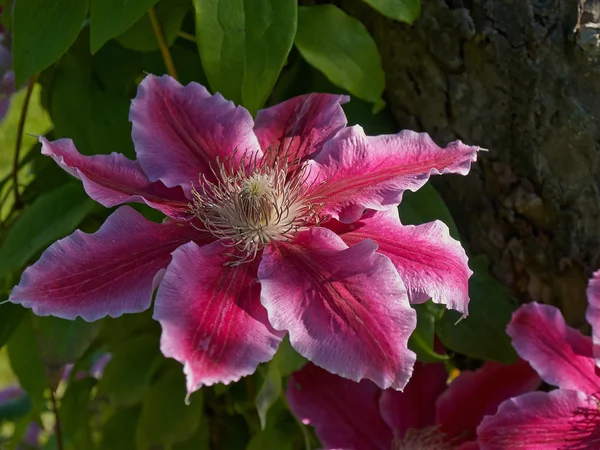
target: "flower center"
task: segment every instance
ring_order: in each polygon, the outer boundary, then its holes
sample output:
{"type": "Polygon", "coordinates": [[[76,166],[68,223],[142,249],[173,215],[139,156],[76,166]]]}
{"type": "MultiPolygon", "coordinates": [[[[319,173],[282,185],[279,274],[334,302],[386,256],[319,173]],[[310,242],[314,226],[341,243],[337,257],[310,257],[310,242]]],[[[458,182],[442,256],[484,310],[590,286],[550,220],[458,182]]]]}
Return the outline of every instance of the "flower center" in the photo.
{"type": "Polygon", "coordinates": [[[259,161],[255,161],[254,169],[248,171],[245,158],[236,164],[217,162],[216,170],[212,170],[217,181],[209,181],[205,176],[201,176],[198,187],[192,189],[193,199],[189,206],[192,212],[216,238],[222,239],[224,245],[233,247],[237,250],[231,253],[232,258],[228,265],[235,265],[251,261],[264,246],[274,241],[291,241],[301,228],[318,224],[319,218],[315,211],[315,205],[308,200],[308,191],[310,187],[306,182],[308,171],[304,165],[291,172],[288,169],[289,164],[286,158],[266,157],[259,161]]]}

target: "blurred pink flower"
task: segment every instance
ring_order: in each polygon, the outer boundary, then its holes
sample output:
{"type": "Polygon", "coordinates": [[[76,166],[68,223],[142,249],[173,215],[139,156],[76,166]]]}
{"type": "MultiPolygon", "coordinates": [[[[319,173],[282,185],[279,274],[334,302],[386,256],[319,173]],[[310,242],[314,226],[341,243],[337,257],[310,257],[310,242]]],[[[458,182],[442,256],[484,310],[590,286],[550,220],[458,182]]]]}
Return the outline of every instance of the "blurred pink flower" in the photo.
{"type": "MultiPolygon", "coordinates": [[[[551,392],[533,392],[508,400],[501,405],[495,415],[486,417],[478,429],[479,442],[482,450],[506,450],[515,448],[534,450],[577,449],[600,450],[600,377],[593,354],[597,349],[591,338],[584,336],[577,330],[568,326],[559,310],[553,306],[531,303],[523,306],[515,312],[507,330],[513,341],[513,345],[521,357],[527,360],[545,382],[559,388],[551,392]]],[[[588,289],[589,306],[587,317],[593,329],[596,345],[600,331],[598,311],[600,307],[600,270],[590,282],[588,289]]]]}
{"type": "Polygon", "coordinates": [[[430,364],[416,363],[414,373],[403,393],[391,389],[382,390],[367,380],[357,383],[342,379],[310,364],[291,376],[286,395],[293,413],[306,424],[313,426],[325,449],[366,450],[424,450],[477,449],[475,430],[484,415],[493,413],[501,402],[508,398],[537,388],[541,380],[526,362],[520,360],[510,366],[488,361],[480,370],[462,372],[448,387],[446,381],[448,377],[443,364],[438,363],[430,364]]]}
{"type": "Polygon", "coordinates": [[[131,106],[130,117],[137,158],[134,162],[120,154],[81,156],[70,139],[50,142],[41,137],[42,151],[80,181],[90,196],[108,208],[127,202],[143,202],[170,217],[161,224],[150,222],[127,206],[117,209],[94,235],[77,231],[52,245],[24,274],[9,300],[32,308],[36,314],[91,320],[145,310],[150,306],[154,289],[158,286],[153,317],[162,324],[161,351],[183,363],[189,392],[216,382],[229,383],[254,372],[258,364],[271,359],[286,332],[296,351],[325,369],[356,381],[368,377],[381,387],[403,388],[410,377],[415,357],[406,344],[415,326],[415,314],[409,303],[424,302],[429,298],[467,314],[469,269],[464,249],[450,237],[446,226],[438,221],[419,226],[402,226],[396,209],[405,190],[416,190],[425,184],[431,174],[450,173],[467,174],[479,148],[454,142],[441,149],[427,135],[405,130],[395,135],[368,137],[360,126],[348,127],[341,105],[348,100],[344,95],[308,94],[258,112],[254,121],[248,111],[195,83],[183,86],[170,77],[149,76],[144,79],[131,106]]]}

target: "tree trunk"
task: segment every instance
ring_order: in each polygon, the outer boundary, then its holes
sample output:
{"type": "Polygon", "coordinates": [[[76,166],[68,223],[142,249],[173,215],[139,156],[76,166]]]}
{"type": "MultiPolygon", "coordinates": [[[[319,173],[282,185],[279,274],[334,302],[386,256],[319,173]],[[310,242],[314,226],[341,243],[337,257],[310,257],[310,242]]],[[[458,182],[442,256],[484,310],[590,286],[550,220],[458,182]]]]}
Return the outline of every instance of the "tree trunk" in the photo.
{"type": "Polygon", "coordinates": [[[599,126],[600,106],[600,0],[422,0],[422,17],[411,27],[385,18],[359,0],[340,0],[340,6],[363,22],[378,43],[387,77],[387,100],[400,127],[426,131],[441,145],[456,139],[487,148],[468,177],[450,176],[436,177],[434,182],[453,213],[464,241],[473,254],[484,253],[491,259],[491,270],[521,302],[533,300],[560,306],[571,325],[584,326],[585,287],[592,270],[600,266],[599,126]]]}

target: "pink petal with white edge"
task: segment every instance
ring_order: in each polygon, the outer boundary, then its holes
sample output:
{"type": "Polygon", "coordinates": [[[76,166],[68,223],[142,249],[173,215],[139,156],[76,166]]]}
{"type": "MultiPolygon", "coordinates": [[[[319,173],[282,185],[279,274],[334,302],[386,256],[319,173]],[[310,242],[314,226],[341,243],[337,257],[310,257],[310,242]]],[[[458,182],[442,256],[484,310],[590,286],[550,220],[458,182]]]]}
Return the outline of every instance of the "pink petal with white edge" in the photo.
{"type": "Polygon", "coordinates": [[[315,227],[298,235],[294,243],[276,243],[265,249],[258,273],[261,288],[261,301],[268,311],[270,321],[276,330],[288,330],[291,344],[300,354],[324,369],[355,381],[365,378],[372,380],[381,388],[402,389],[410,379],[416,355],[407,348],[408,339],[416,325],[416,314],[409,304],[404,285],[389,259],[374,252],[377,247],[373,241],[367,240],[348,248],[335,233],[327,229],[315,227]]]}
{"type": "Polygon", "coordinates": [[[578,391],[560,389],[549,393],[539,392],[528,393],[503,402],[494,416],[486,416],[477,430],[478,438],[481,450],[507,450],[511,449],[548,450],[566,449],[593,450],[600,448],[600,414],[595,400],[578,391]]]}
{"type": "Polygon", "coordinates": [[[193,82],[183,86],[167,75],[160,77],[148,75],[139,86],[136,98],[132,102],[129,119],[132,123],[132,134],[138,161],[151,181],[161,180],[167,187],[182,186],[187,194],[192,184],[198,183],[199,175],[204,175],[210,180],[214,179],[211,169],[219,158],[221,162],[233,156],[234,161],[239,161],[243,154],[249,156],[262,154],[253,130],[253,121],[249,112],[242,107],[237,107],[230,101],[225,100],[220,94],[211,95],[202,85],[193,82]]]}
{"type": "Polygon", "coordinates": [[[385,421],[394,431],[395,436],[402,438],[409,429],[417,430],[426,428],[435,425],[435,419],[436,401],[446,388],[446,382],[448,374],[443,364],[439,363],[425,364],[420,362],[416,362],[413,375],[403,392],[395,391],[390,389],[383,391],[380,401],[380,408],[381,414],[385,421]]]}
{"type": "Polygon", "coordinates": [[[394,135],[366,136],[361,126],[352,126],[338,133],[335,138],[328,142],[312,163],[312,180],[316,187],[312,194],[315,199],[324,202],[323,212],[345,223],[353,222],[359,219],[364,209],[384,210],[399,204],[405,190],[416,191],[425,184],[431,175],[448,173],[467,174],[479,148],[465,145],[459,141],[452,142],[445,148],[440,147],[426,134],[406,130],[394,135]]]}
{"type": "Polygon", "coordinates": [[[593,348],[593,353],[597,367],[600,367],[600,271],[594,272],[594,274],[588,285],[587,293],[588,301],[588,307],[586,313],[586,318],[592,328],[593,348]]]}
{"type": "Polygon", "coordinates": [[[169,265],[156,297],[153,319],[160,322],[162,327],[161,350],[165,356],[174,358],[183,364],[187,380],[187,387],[189,394],[204,385],[219,383],[228,384],[254,372],[259,363],[271,360],[284,334],[273,330],[268,321],[266,312],[259,300],[260,286],[256,281],[256,263],[248,263],[232,267],[224,266],[227,258],[224,254],[231,250],[218,241],[201,248],[192,241],[173,252],[173,262],[169,265]]]}
{"type": "Polygon", "coordinates": [[[318,437],[325,449],[390,450],[393,436],[391,431],[379,415],[378,401],[382,391],[367,379],[358,383],[334,375],[310,363],[290,377],[286,395],[291,410],[304,424],[313,426],[318,437]]]}
{"type": "Polygon", "coordinates": [[[337,132],[346,126],[347,120],[341,105],[349,101],[349,97],[344,95],[324,94],[313,93],[296,97],[269,108],[258,111],[256,118],[255,131],[262,149],[266,150],[271,146],[279,147],[279,152],[290,154],[300,159],[314,157],[323,147],[324,143],[331,139],[337,132]]]}
{"type": "Polygon", "coordinates": [[[511,336],[513,347],[523,359],[527,360],[545,382],[561,388],[579,390],[589,394],[600,392],[600,379],[595,372],[595,364],[592,354],[592,340],[566,324],[560,310],[552,306],[540,304],[534,302],[521,306],[513,315],[512,319],[507,328],[507,334],[511,336]]]}
{"type": "Polygon", "coordinates": [[[163,271],[171,261],[171,252],[181,245],[193,239],[204,239],[208,237],[189,225],[172,221],[160,224],[148,221],[140,214],[128,206],[123,206],[111,215],[95,234],[87,234],[78,230],[69,236],[54,243],[45,251],[37,262],[25,270],[19,284],[12,291],[9,301],[31,308],[36,315],[52,315],[67,319],[73,319],[80,315],[85,321],[93,321],[106,316],[116,317],[123,314],[143,311],[150,306],[153,292],[162,277],[163,271]]]}
{"type": "Polygon", "coordinates": [[[343,224],[333,220],[324,225],[338,233],[347,245],[352,245],[368,238],[372,239],[379,245],[378,252],[388,257],[396,267],[407,289],[410,303],[423,303],[430,298],[436,303],[444,304],[467,315],[469,299],[468,292],[468,280],[472,273],[468,266],[468,258],[459,241],[450,237],[448,227],[440,220],[417,226],[405,226],[400,223],[397,207],[386,211],[369,211],[361,217],[359,221],[349,224],[343,224]]]}
{"type": "Polygon", "coordinates": [[[183,218],[188,216],[188,201],[180,187],[168,188],[161,182],[151,182],[142,170],[137,161],[131,161],[121,154],[114,153],[107,155],[84,156],[79,153],[70,139],[61,139],[51,142],[41,136],[42,154],[49,156],[66,171],[73,176],[81,180],[87,193],[90,197],[106,207],[110,207],[129,202],[143,202],[171,217],[183,218]]]}
{"type": "Polygon", "coordinates": [[[437,401],[437,422],[445,434],[451,438],[452,442],[457,443],[475,439],[476,435],[476,429],[485,415],[494,414],[501,403],[509,398],[535,390],[542,383],[538,375],[527,362],[519,359],[516,363],[508,365],[487,361],[483,367],[475,371],[464,371],[455,379],[437,401]]]}

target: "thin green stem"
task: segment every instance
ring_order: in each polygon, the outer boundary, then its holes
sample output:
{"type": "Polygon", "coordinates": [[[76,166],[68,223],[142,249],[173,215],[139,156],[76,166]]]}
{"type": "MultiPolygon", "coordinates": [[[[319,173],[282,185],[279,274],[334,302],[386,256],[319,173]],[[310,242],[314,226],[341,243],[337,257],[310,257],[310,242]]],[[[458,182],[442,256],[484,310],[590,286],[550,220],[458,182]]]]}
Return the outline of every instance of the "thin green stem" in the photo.
{"type": "Polygon", "coordinates": [[[167,70],[168,74],[174,78],[178,79],[177,73],[175,67],[169,48],[166,41],[157,16],[155,8],[151,7],[148,11],[148,15],[155,35],[167,70]]]}
{"type": "Polygon", "coordinates": [[[196,37],[192,34],[183,31],[179,31],[178,34],[179,37],[186,40],[196,43],[196,37]]]}
{"type": "Polygon", "coordinates": [[[57,403],[55,393],[51,387],[50,391],[51,395],[52,411],[54,415],[55,419],[55,432],[57,444],[57,450],[64,450],[62,435],[62,430],[61,423],[59,417],[57,403]]]}

